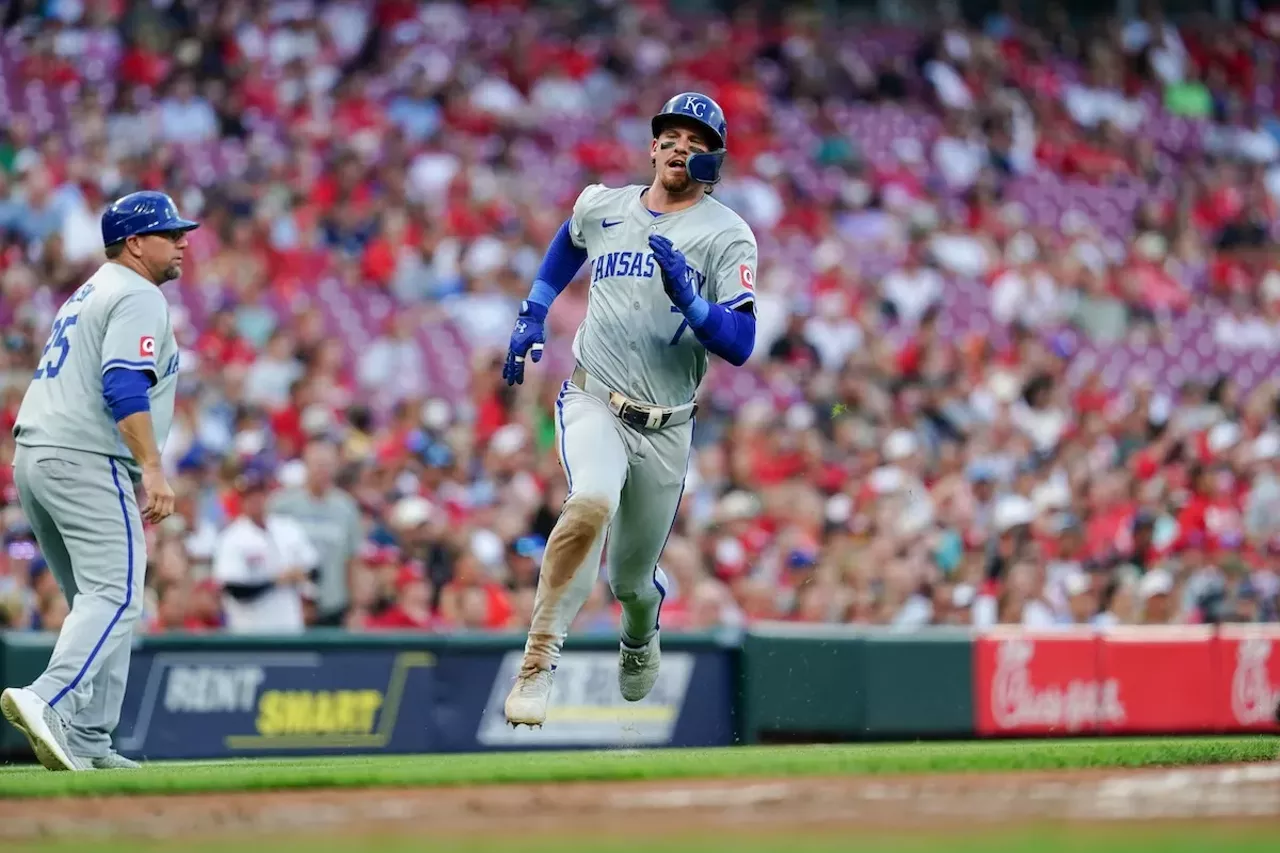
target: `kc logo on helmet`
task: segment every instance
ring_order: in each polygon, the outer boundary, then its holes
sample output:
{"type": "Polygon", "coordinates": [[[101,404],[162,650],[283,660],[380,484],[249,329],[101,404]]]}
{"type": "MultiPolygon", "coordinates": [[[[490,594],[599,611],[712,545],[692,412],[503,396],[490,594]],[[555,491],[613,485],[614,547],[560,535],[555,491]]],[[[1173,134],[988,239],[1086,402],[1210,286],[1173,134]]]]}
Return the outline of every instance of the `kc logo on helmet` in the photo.
{"type": "Polygon", "coordinates": [[[143,357],[154,357],[156,352],[156,347],[155,338],[151,336],[141,336],[139,344],[139,354],[143,357]]]}
{"type": "Polygon", "coordinates": [[[687,96],[686,99],[684,109],[690,112],[699,118],[703,117],[707,105],[705,101],[694,96],[687,96]]]}

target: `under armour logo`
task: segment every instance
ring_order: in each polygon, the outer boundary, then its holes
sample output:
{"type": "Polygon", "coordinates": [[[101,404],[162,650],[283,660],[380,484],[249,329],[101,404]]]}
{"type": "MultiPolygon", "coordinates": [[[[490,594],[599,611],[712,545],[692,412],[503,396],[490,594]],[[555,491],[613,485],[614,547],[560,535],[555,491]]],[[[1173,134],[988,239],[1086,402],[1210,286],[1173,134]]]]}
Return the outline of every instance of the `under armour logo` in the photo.
{"type": "Polygon", "coordinates": [[[526,323],[522,320],[517,322],[515,329],[518,334],[524,334],[528,328],[526,323]]]}
{"type": "Polygon", "coordinates": [[[696,96],[691,95],[686,97],[684,107],[684,111],[691,112],[694,116],[702,118],[706,109],[706,102],[696,96]]]}

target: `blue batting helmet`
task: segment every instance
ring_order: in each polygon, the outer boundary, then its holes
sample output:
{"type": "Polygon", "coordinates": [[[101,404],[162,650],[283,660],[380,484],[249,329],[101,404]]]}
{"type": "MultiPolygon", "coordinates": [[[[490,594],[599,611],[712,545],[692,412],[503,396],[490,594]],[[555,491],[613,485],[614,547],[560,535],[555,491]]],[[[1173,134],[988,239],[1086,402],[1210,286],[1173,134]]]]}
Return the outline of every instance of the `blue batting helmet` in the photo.
{"type": "Polygon", "coordinates": [[[131,236],[174,230],[187,231],[200,227],[198,223],[179,216],[175,203],[167,194],[155,191],[139,191],[119,198],[104,211],[101,220],[101,228],[104,245],[108,246],[122,241],[131,236]]]}
{"type": "Polygon", "coordinates": [[[685,166],[691,178],[704,184],[716,184],[720,179],[720,170],[726,154],[727,126],[722,108],[708,96],[695,92],[685,92],[671,98],[651,120],[651,127],[654,138],[658,137],[669,122],[677,118],[693,122],[706,134],[711,151],[689,155],[685,166]]]}

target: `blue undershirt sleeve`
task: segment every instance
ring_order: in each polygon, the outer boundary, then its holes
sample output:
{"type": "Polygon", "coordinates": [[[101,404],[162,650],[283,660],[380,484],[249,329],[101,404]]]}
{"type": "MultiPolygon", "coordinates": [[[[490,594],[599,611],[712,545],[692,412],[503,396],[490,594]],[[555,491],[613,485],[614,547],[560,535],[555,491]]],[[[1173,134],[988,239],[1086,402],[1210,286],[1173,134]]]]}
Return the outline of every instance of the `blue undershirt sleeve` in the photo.
{"type": "Polygon", "coordinates": [[[526,301],[548,308],[574,277],[587,259],[587,250],[574,245],[570,234],[571,220],[566,220],[555,235],[548,248],[526,301]]]}
{"type": "Polygon", "coordinates": [[[103,377],[103,396],[116,422],[136,413],[151,410],[148,392],[151,386],[151,377],[146,371],[120,367],[109,369],[103,377]]]}

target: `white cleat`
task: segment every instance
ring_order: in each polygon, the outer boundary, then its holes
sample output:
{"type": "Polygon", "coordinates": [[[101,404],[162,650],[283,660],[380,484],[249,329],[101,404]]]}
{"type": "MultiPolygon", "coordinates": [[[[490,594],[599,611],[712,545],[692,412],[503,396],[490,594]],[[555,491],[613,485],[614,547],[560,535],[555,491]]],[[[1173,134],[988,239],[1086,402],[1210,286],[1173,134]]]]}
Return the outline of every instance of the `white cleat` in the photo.
{"type": "Polygon", "coordinates": [[[73,756],[68,746],[64,725],[53,709],[35,693],[26,688],[10,688],[0,693],[0,711],[7,720],[26,736],[39,762],[46,768],[53,771],[76,771],[88,769],[73,756]]]}
{"type": "Polygon", "coordinates": [[[523,724],[532,727],[540,727],[545,723],[553,679],[553,671],[538,668],[525,664],[522,668],[504,704],[504,712],[507,721],[513,728],[523,724]]]}
{"type": "Polygon", "coordinates": [[[88,760],[94,770],[134,770],[141,769],[141,765],[137,762],[123,756],[113,750],[104,756],[88,760]]]}
{"type": "Polygon", "coordinates": [[[623,642],[620,646],[619,669],[618,681],[621,694],[625,700],[633,702],[642,700],[649,694],[657,680],[660,668],[660,648],[659,635],[655,634],[645,646],[637,649],[629,647],[623,642]]]}

